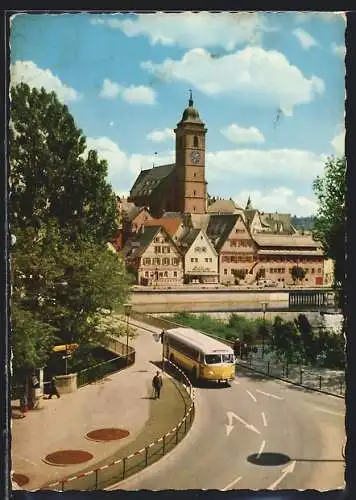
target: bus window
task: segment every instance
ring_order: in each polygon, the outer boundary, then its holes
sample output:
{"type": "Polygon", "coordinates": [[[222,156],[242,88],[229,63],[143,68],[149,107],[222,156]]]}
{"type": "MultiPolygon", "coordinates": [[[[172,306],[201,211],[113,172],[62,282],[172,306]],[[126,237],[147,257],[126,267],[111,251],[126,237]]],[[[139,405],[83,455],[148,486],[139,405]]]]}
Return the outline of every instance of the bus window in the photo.
{"type": "Polygon", "coordinates": [[[234,356],[231,354],[222,354],[222,358],[223,362],[228,363],[234,363],[234,356]]]}
{"type": "Polygon", "coordinates": [[[211,354],[209,355],[205,355],[205,360],[206,364],[214,364],[221,363],[221,355],[211,354]]]}

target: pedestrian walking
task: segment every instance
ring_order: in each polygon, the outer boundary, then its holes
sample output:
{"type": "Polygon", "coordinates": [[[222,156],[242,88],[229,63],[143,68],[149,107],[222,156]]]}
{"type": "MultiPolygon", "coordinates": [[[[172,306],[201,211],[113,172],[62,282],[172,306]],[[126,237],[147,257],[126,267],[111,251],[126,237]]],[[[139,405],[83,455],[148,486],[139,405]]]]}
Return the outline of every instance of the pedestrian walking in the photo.
{"type": "Polygon", "coordinates": [[[28,400],[26,392],[24,390],[20,398],[20,409],[22,418],[24,418],[25,417],[28,410],[28,400]]]}
{"type": "Polygon", "coordinates": [[[154,397],[155,399],[159,399],[160,398],[160,394],[163,383],[162,377],[159,372],[158,370],[152,380],[152,384],[154,392],[154,397]]]}
{"type": "Polygon", "coordinates": [[[55,377],[52,377],[50,384],[50,390],[49,394],[48,399],[51,399],[53,395],[56,395],[58,397],[56,398],[60,398],[60,394],[58,392],[56,385],[56,381],[55,377]]]}

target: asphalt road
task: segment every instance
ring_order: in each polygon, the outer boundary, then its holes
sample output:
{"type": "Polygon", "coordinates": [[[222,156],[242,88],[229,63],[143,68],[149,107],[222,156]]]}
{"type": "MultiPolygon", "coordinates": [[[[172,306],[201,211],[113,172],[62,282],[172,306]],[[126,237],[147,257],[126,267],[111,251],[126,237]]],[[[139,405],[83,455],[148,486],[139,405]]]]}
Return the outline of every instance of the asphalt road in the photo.
{"type": "Polygon", "coordinates": [[[342,447],[345,435],[344,424],[344,400],[314,392],[240,371],[235,382],[228,388],[215,386],[196,388],[197,398],[196,418],[191,430],[181,443],[171,453],[149,468],[109,489],[145,490],[180,489],[306,489],[329,490],[343,487],[344,463],[342,456],[342,447]]]}

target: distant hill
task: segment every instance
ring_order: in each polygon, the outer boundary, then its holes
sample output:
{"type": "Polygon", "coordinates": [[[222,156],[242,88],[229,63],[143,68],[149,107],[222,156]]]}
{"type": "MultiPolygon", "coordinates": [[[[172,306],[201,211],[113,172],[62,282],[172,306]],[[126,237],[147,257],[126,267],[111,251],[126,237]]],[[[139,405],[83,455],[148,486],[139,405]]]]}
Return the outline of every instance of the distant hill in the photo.
{"type": "Polygon", "coordinates": [[[291,222],[294,227],[298,230],[303,230],[309,231],[313,230],[314,227],[315,217],[311,216],[306,217],[302,217],[292,216],[291,218],[291,222]]]}

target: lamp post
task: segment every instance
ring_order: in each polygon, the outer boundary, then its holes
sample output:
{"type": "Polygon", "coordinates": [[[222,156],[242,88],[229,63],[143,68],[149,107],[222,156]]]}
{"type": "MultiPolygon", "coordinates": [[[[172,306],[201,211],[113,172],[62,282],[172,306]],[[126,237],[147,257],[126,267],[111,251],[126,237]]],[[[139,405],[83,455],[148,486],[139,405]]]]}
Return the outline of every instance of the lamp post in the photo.
{"type": "Polygon", "coordinates": [[[128,357],[129,337],[129,319],[132,307],[132,305],[127,303],[125,304],[124,305],[124,310],[126,318],[126,365],[128,365],[128,357]]]}
{"type": "Polygon", "coordinates": [[[262,359],[264,359],[265,343],[265,337],[266,329],[265,316],[268,304],[267,302],[263,302],[261,303],[263,315],[263,321],[262,340],[262,359]]]}

